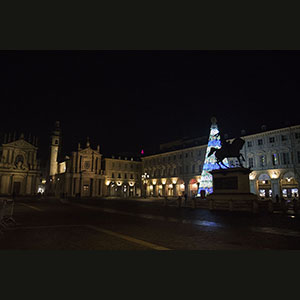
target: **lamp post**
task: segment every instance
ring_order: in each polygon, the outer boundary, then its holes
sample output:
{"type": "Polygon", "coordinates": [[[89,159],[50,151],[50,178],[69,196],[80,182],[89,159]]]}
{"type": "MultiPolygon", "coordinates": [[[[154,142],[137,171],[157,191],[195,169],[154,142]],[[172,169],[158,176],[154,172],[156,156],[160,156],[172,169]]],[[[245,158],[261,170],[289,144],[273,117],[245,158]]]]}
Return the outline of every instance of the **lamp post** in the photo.
{"type": "Polygon", "coordinates": [[[144,189],[144,198],[146,198],[146,194],[147,182],[148,178],[149,180],[149,176],[145,171],[145,173],[141,175],[142,179],[142,181],[144,189]]]}

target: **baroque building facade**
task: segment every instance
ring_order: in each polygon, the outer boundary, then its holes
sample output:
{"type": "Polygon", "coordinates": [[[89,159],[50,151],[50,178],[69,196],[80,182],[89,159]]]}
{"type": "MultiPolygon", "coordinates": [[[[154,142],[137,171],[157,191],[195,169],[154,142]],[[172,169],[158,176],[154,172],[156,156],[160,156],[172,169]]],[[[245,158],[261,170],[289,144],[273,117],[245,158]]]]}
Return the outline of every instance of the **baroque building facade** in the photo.
{"type": "Polygon", "coordinates": [[[71,156],[67,156],[63,159],[59,159],[59,156],[61,144],[61,134],[59,122],[56,122],[55,129],[52,134],[51,139],[50,152],[49,175],[47,182],[47,194],[59,197],[99,197],[103,196],[104,182],[105,178],[104,173],[101,167],[102,157],[100,153],[100,148],[98,145],[96,150],[92,149],[88,138],[85,148],[81,148],[80,144],[78,144],[78,150],[72,152],[71,156]]]}
{"type": "Polygon", "coordinates": [[[15,135],[11,138],[10,134],[5,136],[0,148],[0,195],[20,195],[24,196],[35,195],[39,192],[39,188],[41,184],[40,162],[37,158],[38,147],[37,146],[37,140],[34,136],[32,140],[30,134],[26,141],[23,133],[17,140],[15,135]]]}
{"type": "Polygon", "coordinates": [[[127,158],[121,159],[121,157],[116,158],[112,157],[113,158],[104,158],[105,180],[105,195],[108,196],[126,197],[141,196],[141,180],[142,166],[141,161],[135,160],[131,157],[129,161],[127,158]]]}
{"type": "MultiPolygon", "coordinates": [[[[96,150],[91,148],[88,140],[84,149],[78,144],[78,150],[60,160],[61,134],[58,121],[51,137],[48,186],[47,190],[48,194],[88,197],[103,197],[107,196],[124,197],[149,196],[157,197],[162,196],[177,196],[186,194],[191,197],[197,195],[207,148],[207,137],[188,140],[181,140],[160,145],[160,151],[154,154],[141,157],[141,159],[113,158],[104,158],[100,152],[99,145],[96,150]]],[[[268,131],[263,127],[261,132],[250,135],[241,134],[245,142],[241,152],[245,158],[244,166],[249,168],[253,171],[249,176],[251,191],[263,198],[273,198],[277,195],[291,199],[296,193],[299,198],[300,166],[300,125],[268,131]]],[[[230,166],[234,167],[238,163],[233,159],[229,159],[230,166]]],[[[227,142],[233,142],[229,138],[227,142]]]]}
{"type": "MultiPolygon", "coordinates": [[[[264,127],[261,133],[241,137],[245,140],[245,144],[241,152],[244,156],[246,161],[244,166],[251,168],[252,172],[249,176],[251,191],[263,198],[274,198],[276,195],[291,198],[296,194],[299,198],[300,166],[300,125],[270,131],[266,131],[264,127]]],[[[181,195],[185,193],[189,196],[197,195],[207,144],[190,147],[186,147],[178,142],[172,144],[179,148],[175,150],[168,151],[167,147],[161,147],[161,153],[150,155],[142,158],[143,172],[143,186],[147,196],[174,196],[181,195]]],[[[232,159],[228,162],[233,167],[238,163],[232,159]]]]}

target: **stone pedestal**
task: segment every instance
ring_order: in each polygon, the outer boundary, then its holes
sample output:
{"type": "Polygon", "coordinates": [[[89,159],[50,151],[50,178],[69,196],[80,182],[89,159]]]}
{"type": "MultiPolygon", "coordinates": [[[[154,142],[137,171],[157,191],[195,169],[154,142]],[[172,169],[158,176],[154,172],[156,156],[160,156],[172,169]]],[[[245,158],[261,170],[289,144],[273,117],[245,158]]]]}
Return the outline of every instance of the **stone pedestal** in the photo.
{"type": "Polygon", "coordinates": [[[234,211],[247,211],[256,212],[257,208],[257,195],[250,193],[250,188],[249,175],[252,171],[250,169],[242,168],[231,168],[233,169],[217,170],[213,170],[211,173],[213,177],[213,193],[207,196],[207,199],[210,203],[210,209],[216,209],[234,211]]]}

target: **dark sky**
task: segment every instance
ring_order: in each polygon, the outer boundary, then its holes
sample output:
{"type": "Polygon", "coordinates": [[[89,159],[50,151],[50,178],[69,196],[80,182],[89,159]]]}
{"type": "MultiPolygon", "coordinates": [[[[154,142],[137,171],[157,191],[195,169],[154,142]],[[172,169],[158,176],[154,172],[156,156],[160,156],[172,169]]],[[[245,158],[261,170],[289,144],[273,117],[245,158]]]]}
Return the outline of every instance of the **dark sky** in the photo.
{"type": "Polygon", "coordinates": [[[288,52],[214,51],[210,52],[200,51],[68,51],[61,52],[41,51],[0,52],[0,62],[1,132],[14,131],[37,134],[39,138],[42,151],[48,148],[50,132],[55,121],[60,120],[63,129],[64,149],[67,153],[76,148],[78,141],[84,143],[88,135],[94,148],[99,143],[103,154],[110,154],[127,151],[138,152],[143,148],[185,136],[201,136],[208,135],[211,117],[216,115],[221,132],[232,136],[244,129],[249,133],[257,132],[264,123],[270,129],[282,127],[288,121],[292,124],[299,124],[299,111],[297,104],[300,98],[300,52],[288,52]]]}

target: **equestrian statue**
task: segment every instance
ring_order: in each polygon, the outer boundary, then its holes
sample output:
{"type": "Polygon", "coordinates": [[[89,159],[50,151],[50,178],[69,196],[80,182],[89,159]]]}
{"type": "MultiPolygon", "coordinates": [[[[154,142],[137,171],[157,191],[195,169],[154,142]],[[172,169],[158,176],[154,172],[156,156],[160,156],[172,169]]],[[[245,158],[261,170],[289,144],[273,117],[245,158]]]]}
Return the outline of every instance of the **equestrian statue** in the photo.
{"type": "MultiPolygon", "coordinates": [[[[225,169],[221,166],[222,164],[225,168],[230,169],[222,161],[226,158],[234,157],[238,160],[240,167],[244,168],[244,167],[241,161],[240,157],[245,161],[244,157],[240,151],[245,143],[245,142],[242,138],[238,137],[231,143],[221,139],[221,148],[219,149],[213,147],[208,155],[209,158],[214,152],[217,160],[217,164],[219,165],[220,169],[225,169]]],[[[220,135],[218,134],[215,136],[217,137],[220,135]]]]}

